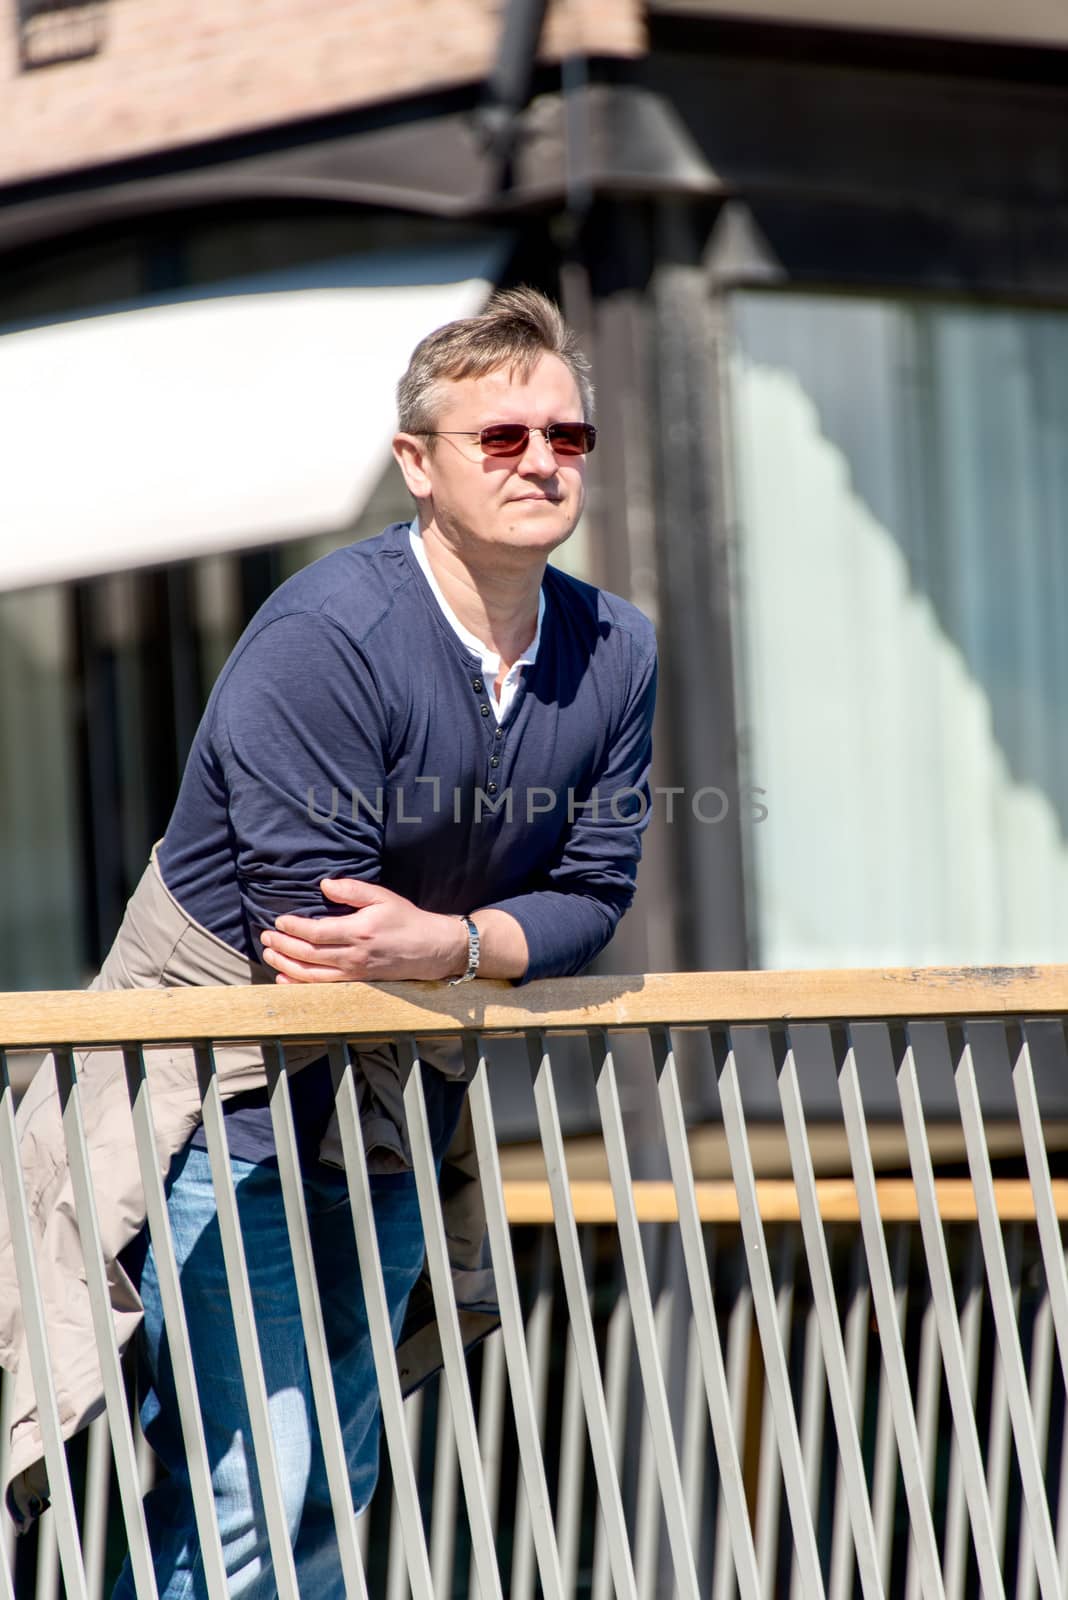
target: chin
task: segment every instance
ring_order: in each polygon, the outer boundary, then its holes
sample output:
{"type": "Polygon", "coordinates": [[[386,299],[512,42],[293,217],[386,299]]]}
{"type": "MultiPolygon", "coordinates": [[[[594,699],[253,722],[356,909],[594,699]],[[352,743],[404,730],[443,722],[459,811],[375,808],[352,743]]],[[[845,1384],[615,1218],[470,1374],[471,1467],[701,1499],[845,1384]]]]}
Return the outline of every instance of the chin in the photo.
{"type": "Polygon", "coordinates": [[[560,542],[569,537],[577,522],[577,517],[558,504],[522,502],[513,508],[503,526],[504,536],[510,539],[528,539],[539,544],[545,541],[560,542]]]}
{"type": "Polygon", "coordinates": [[[573,531],[573,526],[569,524],[562,526],[535,528],[529,526],[508,528],[500,542],[512,547],[548,553],[567,540],[573,531]]]}

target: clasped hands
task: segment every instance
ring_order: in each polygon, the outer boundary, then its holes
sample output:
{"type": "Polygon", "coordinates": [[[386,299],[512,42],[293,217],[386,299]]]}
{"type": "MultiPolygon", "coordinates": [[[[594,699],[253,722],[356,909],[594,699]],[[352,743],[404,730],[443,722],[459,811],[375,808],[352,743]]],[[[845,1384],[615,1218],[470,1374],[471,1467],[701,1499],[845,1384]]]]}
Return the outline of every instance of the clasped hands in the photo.
{"type": "Polygon", "coordinates": [[[467,963],[468,937],[459,917],[420,910],[413,902],[378,884],[350,878],[326,879],[319,884],[326,898],[352,908],[351,914],[318,918],[288,914],[277,917],[274,928],[262,933],[263,959],[275,972],[278,983],[442,979],[463,973],[467,963]]]}

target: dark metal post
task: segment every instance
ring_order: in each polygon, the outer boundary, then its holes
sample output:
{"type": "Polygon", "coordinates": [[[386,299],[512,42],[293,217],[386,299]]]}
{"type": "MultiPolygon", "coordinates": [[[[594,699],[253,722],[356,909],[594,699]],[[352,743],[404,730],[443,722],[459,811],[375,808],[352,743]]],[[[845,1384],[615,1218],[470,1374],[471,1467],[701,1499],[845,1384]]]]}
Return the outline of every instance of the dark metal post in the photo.
{"type": "Polygon", "coordinates": [[[654,441],[653,497],[661,637],[663,737],[660,766],[683,792],[675,797],[674,820],[667,827],[675,893],[677,967],[734,971],[748,966],[732,635],[731,526],[725,408],[727,333],[723,304],[712,301],[701,261],[701,231],[692,206],[663,200],[656,209],[656,259],[650,290],[655,347],[647,424],[654,441]]]}

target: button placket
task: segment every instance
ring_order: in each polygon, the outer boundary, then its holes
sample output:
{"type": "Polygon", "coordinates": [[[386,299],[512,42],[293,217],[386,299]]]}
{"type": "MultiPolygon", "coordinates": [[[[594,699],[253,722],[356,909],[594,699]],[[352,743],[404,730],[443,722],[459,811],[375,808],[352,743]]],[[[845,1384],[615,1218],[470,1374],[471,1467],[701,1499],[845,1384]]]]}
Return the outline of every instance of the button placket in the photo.
{"type": "MultiPolygon", "coordinates": [[[[493,740],[489,748],[489,767],[493,773],[502,766],[501,756],[504,740],[504,729],[498,724],[494,730],[493,740]]],[[[491,798],[499,794],[499,784],[491,775],[486,785],[486,792],[491,798]]]]}

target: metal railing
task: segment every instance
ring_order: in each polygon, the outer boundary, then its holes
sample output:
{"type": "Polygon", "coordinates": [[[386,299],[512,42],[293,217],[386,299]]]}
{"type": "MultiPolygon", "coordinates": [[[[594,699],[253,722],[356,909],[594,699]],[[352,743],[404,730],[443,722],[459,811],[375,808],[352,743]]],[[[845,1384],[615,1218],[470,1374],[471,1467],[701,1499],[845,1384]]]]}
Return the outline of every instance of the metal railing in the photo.
{"type": "Polygon", "coordinates": [[[267,1418],[212,1043],[262,1040],[312,1383],[349,1594],[652,1597],[1061,1595],[1068,1586],[1068,1279],[1063,1234],[1068,1184],[1056,1176],[1068,1097],[1068,968],[910,972],[693,974],[444,989],[423,984],[0,996],[0,1181],[13,1236],[52,1498],[37,1539],[36,1570],[0,1535],[0,1593],[83,1596],[102,1593],[109,1496],[143,1596],[155,1594],[140,1497],[151,1467],[134,1427],[112,1326],[80,1106],[80,1049],[120,1047],[175,1367],[210,1595],[225,1595],[222,1558],[156,1146],[145,1047],[167,1042],[193,1047],[278,1594],[298,1594],[267,1418]],[[282,1046],[313,1039],[329,1053],[389,1456],[369,1512],[353,1516],[307,1230],[282,1046]],[[107,1405],[85,1441],[64,1444],[19,1164],[8,1051],[33,1047],[53,1050],[107,1405]],[[442,1383],[403,1402],[386,1310],[353,1071],[353,1047],[388,1038],[413,1065],[403,1095],[445,1364],[442,1383]],[[471,1361],[462,1349],[423,1097],[419,1041],[461,1036],[502,1326],[471,1361]],[[494,1083],[515,1070],[515,1038],[524,1041],[543,1177],[508,1180],[495,1134],[494,1083]],[[571,1174],[555,1089],[560,1071],[588,1071],[595,1089],[604,1177],[571,1174]],[[729,1176],[696,1179],[684,1095],[696,1076],[715,1085],[719,1111],[710,1133],[729,1176]],[[666,1176],[635,1180],[631,1158],[636,1114],[647,1168],[651,1107],[666,1176]]]}

